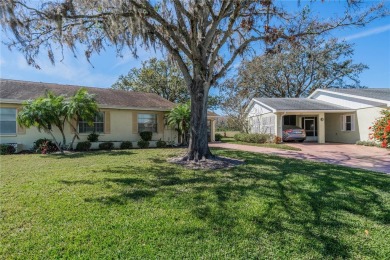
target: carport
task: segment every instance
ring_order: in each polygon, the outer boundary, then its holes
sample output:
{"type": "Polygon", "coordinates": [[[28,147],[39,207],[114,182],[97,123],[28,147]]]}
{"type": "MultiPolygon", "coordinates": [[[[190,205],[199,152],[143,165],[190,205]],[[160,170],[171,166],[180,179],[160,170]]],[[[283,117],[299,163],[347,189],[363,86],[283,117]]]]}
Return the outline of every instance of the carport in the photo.
{"type": "Polygon", "coordinates": [[[272,130],[264,133],[274,134],[280,137],[282,137],[283,125],[296,125],[305,129],[307,136],[306,142],[311,142],[326,143],[326,123],[327,125],[326,115],[333,114],[342,114],[355,112],[355,110],[323,101],[319,100],[302,98],[255,98],[253,103],[250,104],[249,117],[253,122],[257,121],[260,125],[252,132],[264,132],[262,124],[264,118],[274,117],[275,120],[267,120],[274,124],[274,128],[267,125],[267,128],[272,130]]]}

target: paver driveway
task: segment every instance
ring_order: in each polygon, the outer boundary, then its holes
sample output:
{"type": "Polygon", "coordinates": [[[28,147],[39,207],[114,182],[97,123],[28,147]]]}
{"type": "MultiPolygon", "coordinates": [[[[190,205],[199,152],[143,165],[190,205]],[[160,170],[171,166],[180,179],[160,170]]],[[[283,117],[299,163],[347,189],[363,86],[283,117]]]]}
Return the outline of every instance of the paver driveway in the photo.
{"type": "Polygon", "coordinates": [[[277,149],[243,145],[224,143],[211,143],[209,147],[218,147],[253,152],[264,153],[286,157],[300,159],[304,159],[342,165],[352,167],[361,168],[384,173],[390,174],[390,151],[385,149],[374,147],[368,147],[350,144],[326,143],[327,144],[307,143],[289,143],[288,145],[300,148],[302,151],[293,151],[277,149]]]}

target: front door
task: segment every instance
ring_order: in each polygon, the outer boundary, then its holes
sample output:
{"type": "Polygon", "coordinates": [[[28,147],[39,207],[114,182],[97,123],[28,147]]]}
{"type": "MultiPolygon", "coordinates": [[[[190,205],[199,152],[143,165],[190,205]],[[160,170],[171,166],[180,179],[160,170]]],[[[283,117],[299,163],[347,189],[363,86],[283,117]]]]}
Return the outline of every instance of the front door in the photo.
{"type": "Polygon", "coordinates": [[[306,141],[316,141],[318,140],[317,133],[317,118],[315,117],[305,117],[303,118],[302,119],[302,128],[305,129],[306,133],[306,141]]]}

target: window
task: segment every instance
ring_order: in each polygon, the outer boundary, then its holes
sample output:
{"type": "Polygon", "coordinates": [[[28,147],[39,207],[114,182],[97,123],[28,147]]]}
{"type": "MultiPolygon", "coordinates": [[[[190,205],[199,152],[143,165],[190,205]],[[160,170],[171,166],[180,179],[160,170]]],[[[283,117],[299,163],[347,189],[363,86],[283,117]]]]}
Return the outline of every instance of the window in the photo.
{"type": "Polygon", "coordinates": [[[354,115],[343,115],[342,118],[342,131],[355,131],[355,120],[354,115]]]}
{"type": "Polygon", "coordinates": [[[104,112],[100,112],[96,114],[95,119],[93,125],[89,125],[87,121],[84,121],[81,119],[78,124],[79,129],[79,133],[87,133],[91,132],[102,133],[104,132],[104,112]]]}
{"type": "Polygon", "coordinates": [[[296,115],[287,115],[283,116],[283,124],[286,125],[296,125],[296,115]]]}
{"type": "Polygon", "coordinates": [[[0,134],[5,135],[12,135],[16,134],[16,109],[14,108],[0,108],[0,134]]]}
{"type": "Polygon", "coordinates": [[[146,131],[153,132],[157,132],[157,115],[155,114],[138,114],[138,132],[142,132],[146,131]]]}

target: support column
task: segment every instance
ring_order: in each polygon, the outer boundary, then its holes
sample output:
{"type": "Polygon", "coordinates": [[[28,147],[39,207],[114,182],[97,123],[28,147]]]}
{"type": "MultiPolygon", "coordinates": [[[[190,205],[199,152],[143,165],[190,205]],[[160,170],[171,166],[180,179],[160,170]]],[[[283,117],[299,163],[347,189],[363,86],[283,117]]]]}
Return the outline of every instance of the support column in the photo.
{"type": "Polygon", "coordinates": [[[319,113],[318,116],[318,128],[317,132],[318,136],[318,143],[325,143],[325,114],[323,113],[319,113]]]}
{"type": "Polygon", "coordinates": [[[216,126],[216,120],[211,120],[211,126],[210,124],[211,128],[211,133],[210,131],[211,137],[210,135],[211,142],[215,142],[215,136],[216,130],[215,132],[216,126]]]}
{"type": "Polygon", "coordinates": [[[277,113],[275,116],[275,135],[281,138],[282,138],[282,132],[283,118],[282,114],[277,113]]]}

